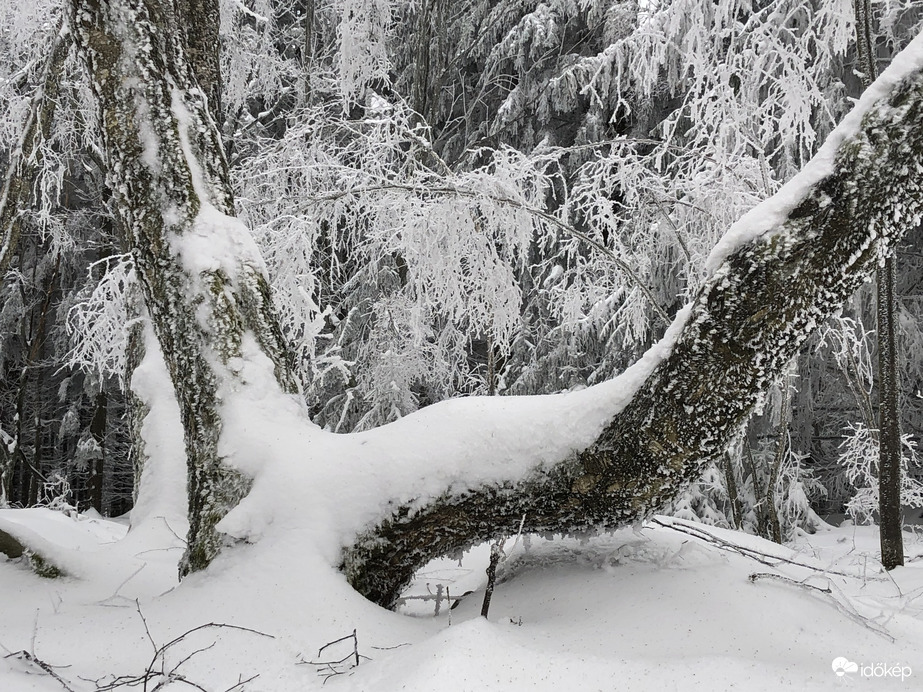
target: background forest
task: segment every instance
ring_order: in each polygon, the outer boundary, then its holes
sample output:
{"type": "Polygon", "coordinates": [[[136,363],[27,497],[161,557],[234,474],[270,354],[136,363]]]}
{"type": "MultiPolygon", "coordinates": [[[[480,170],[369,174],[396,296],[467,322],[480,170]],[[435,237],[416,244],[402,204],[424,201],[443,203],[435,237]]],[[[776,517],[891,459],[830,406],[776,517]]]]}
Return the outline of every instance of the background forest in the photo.
{"type": "MultiPolygon", "coordinates": [[[[855,57],[852,0],[776,1],[436,0],[221,0],[223,90],[214,99],[240,208],[262,252],[312,420],[334,432],[364,431],[455,396],[541,394],[582,388],[612,377],[652,345],[705,278],[710,250],[732,222],[801,168],[862,90],[855,57]]],[[[22,142],[23,123],[37,115],[43,131],[19,209],[20,240],[0,286],[0,505],[71,504],[113,516],[132,508],[140,415],[130,387],[144,318],[128,249],[121,247],[94,132],[95,111],[83,69],[66,49],[54,49],[61,11],[56,0],[0,3],[0,147],[4,163],[22,142]],[[35,87],[41,83],[53,106],[36,113],[35,87]]],[[[874,288],[867,287],[812,339],[729,454],[674,505],[672,513],[781,540],[817,523],[817,514],[848,512],[858,521],[870,519],[876,505],[877,412],[874,288]]],[[[899,250],[897,315],[906,464],[905,504],[923,507],[923,492],[913,479],[923,416],[923,260],[918,229],[899,250]]],[[[872,3],[879,62],[883,65],[923,27],[923,5],[896,0],[872,3]]]]}

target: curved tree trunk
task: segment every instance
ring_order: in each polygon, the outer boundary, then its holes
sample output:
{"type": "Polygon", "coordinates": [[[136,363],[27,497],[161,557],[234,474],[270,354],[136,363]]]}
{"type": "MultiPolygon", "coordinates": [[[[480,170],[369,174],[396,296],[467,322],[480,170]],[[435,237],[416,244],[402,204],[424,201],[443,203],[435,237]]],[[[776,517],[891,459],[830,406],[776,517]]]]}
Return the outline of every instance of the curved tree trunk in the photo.
{"type": "Polygon", "coordinates": [[[923,77],[918,68],[865,112],[858,130],[838,145],[832,172],[813,184],[806,196],[764,235],[732,252],[701,290],[671,354],[656,368],[623,411],[617,413],[596,443],[577,457],[512,484],[485,487],[458,495],[450,494],[420,511],[401,506],[388,520],[368,530],[344,553],[343,568],[352,586],[372,600],[390,607],[418,568],[432,558],[516,532],[524,518],[525,532],[572,532],[598,527],[615,527],[645,519],[674,498],[729,446],[771,383],[783,374],[785,367],[817,325],[840,308],[861,283],[869,278],[900,236],[920,222],[923,199],[923,77]]]}
{"type": "MultiPolygon", "coordinates": [[[[187,551],[180,568],[183,574],[205,567],[220,549],[221,539],[214,526],[249,491],[249,480],[219,457],[222,399],[241,388],[240,371],[252,360],[245,346],[251,335],[271,364],[277,381],[283,391],[295,391],[284,343],[271,304],[265,270],[247,231],[233,216],[233,200],[219,136],[202,92],[187,61],[183,36],[197,33],[179,23],[172,0],[70,0],[71,18],[75,44],[86,63],[97,102],[108,175],[151,319],[175,387],[184,425],[189,474],[190,528],[187,551]]],[[[196,12],[181,18],[185,22],[218,19],[196,12]]]]}
{"type": "MultiPolygon", "coordinates": [[[[920,220],[923,147],[923,78],[918,69],[866,111],[860,130],[839,143],[832,172],[821,178],[766,234],[734,251],[702,289],[672,350],[590,448],[552,468],[538,470],[518,481],[445,496],[423,509],[398,508],[388,520],[371,528],[344,553],[344,571],[357,590],[382,605],[391,605],[414,572],[430,558],[516,531],[524,519],[525,531],[569,532],[599,526],[616,526],[643,519],[669,501],[726,449],[766,390],[819,322],[835,311],[871,273],[898,237],[920,220]]],[[[257,253],[232,217],[232,202],[218,136],[184,56],[185,50],[171,0],[71,0],[76,42],[88,66],[98,101],[110,174],[151,316],[177,392],[185,431],[190,477],[190,538],[183,571],[205,567],[221,546],[215,524],[247,491],[248,479],[221,462],[217,445],[221,430],[220,400],[242,382],[239,373],[248,334],[253,334],[283,389],[293,388],[283,346],[257,253]],[[210,252],[216,244],[235,252],[210,252]]]]}

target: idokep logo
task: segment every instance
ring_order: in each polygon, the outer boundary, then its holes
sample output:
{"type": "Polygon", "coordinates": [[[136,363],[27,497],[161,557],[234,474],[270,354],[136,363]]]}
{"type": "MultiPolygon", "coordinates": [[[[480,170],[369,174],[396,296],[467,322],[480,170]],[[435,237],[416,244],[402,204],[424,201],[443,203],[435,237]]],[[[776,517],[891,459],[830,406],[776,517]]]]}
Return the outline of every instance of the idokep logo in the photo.
{"type": "Polygon", "coordinates": [[[833,660],[831,665],[834,672],[839,678],[849,674],[858,673],[861,677],[872,678],[899,678],[903,681],[912,675],[912,670],[910,666],[898,664],[879,663],[869,664],[858,664],[843,657],[838,657],[833,660]]]}
{"type": "Polygon", "coordinates": [[[844,657],[836,657],[832,663],[832,668],[838,677],[842,677],[847,673],[855,673],[859,669],[858,664],[850,661],[844,657]]]}

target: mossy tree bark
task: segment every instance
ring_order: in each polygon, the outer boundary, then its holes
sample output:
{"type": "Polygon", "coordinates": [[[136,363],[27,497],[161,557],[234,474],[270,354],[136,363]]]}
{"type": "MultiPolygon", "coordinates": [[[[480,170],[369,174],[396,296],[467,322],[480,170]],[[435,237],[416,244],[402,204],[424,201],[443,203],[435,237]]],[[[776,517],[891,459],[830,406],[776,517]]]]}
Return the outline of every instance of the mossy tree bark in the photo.
{"type": "Polygon", "coordinates": [[[284,391],[294,390],[284,342],[272,309],[265,270],[234,215],[233,201],[219,135],[194,71],[187,60],[186,36],[197,33],[183,24],[211,18],[200,12],[178,17],[173,0],[69,0],[74,41],[87,68],[98,105],[101,139],[106,157],[108,183],[114,195],[127,247],[131,248],[142,291],[175,388],[183,420],[189,472],[190,528],[187,551],[180,568],[183,574],[205,567],[220,549],[221,538],[214,525],[249,491],[249,479],[225,463],[217,451],[221,430],[220,399],[238,383],[244,338],[250,333],[272,363],[276,380],[284,391]],[[203,261],[202,255],[217,247],[233,248],[203,261]]]}
{"type": "Polygon", "coordinates": [[[448,494],[424,509],[397,508],[389,518],[360,536],[344,553],[343,568],[351,584],[371,600],[390,607],[414,573],[429,560],[520,529],[533,532],[574,532],[600,527],[615,527],[645,519],[671,500],[727,449],[771,383],[778,379],[811,332],[873,274],[897,239],[920,222],[923,191],[923,76],[918,70],[895,86],[866,113],[857,132],[840,143],[833,168],[772,230],[733,252],[700,291],[672,352],[654,371],[626,407],[613,418],[595,445],[552,469],[538,470],[518,482],[486,486],[461,494],[448,494]]]}

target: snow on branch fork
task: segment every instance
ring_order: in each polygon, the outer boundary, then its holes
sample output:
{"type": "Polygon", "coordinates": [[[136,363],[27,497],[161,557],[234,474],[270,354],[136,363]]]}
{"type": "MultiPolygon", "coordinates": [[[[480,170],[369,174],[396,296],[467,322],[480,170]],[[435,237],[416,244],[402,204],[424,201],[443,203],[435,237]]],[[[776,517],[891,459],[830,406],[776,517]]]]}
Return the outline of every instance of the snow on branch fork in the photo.
{"type": "Polygon", "coordinates": [[[810,334],[827,317],[836,313],[907,231],[920,223],[923,173],[923,39],[918,37],[869,91],[806,169],[774,197],[737,222],[713,256],[713,273],[694,300],[670,355],[659,364],[624,409],[616,413],[597,441],[586,450],[552,468],[538,469],[520,480],[444,496],[424,508],[398,507],[388,519],[369,529],[344,551],[342,566],[352,586],[382,606],[392,606],[415,571],[432,558],[515,532],[525,514],[525,532],[575,532],[598,527],[615,527],[645,519],[672,500],[729,446],[771,383],[776,380],[810,334]]]}
{"type": "MultiPolygon", "coordinates": [[[[646,518],[673,498],[727,448],[760,399],[814,329],[845,302],[905,232],[919,222],[923,193],[920,186],[923,151],[923,38],[917,38],[871,88],[809,166],[775,196],[736,223],[712,255],[710,278],[671,329],[670,350],[589,448],[513,479],[447,490],[432,503],[396,504],[390,515],[367,527],[343,553],[342,566],[352,586],[371,600],[391,607],[415,571],[431,558],[518,531],[573,532],[600,526],[614,527],[646,518]]],[[[224,540],[216,524],[249,492],[251,477],[222,457],[223,411],[254,383],[276,394],[266,402],[281,406],[294,388],[287,349],[271,302],[264,266],[245,228],[233,216],[233,200],[219,136],[209,110],[209,70],[196,72],[186,59],[189,49],[171,0],[69,0],[73,41],[87,66],[98,107],[108,175],[154,327],[180,403],[189,468],[190,532],[182,572],[206,568],[224,540]]]]}

